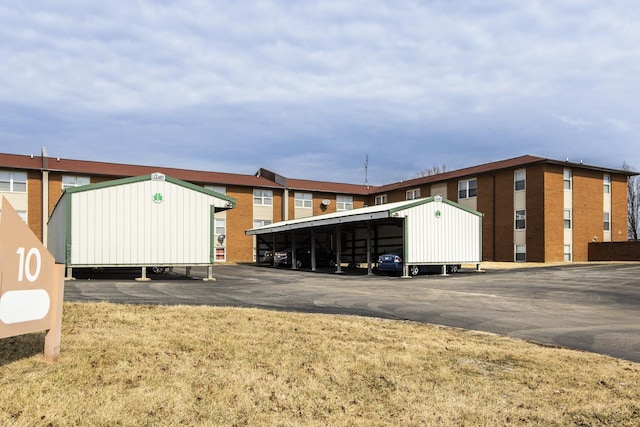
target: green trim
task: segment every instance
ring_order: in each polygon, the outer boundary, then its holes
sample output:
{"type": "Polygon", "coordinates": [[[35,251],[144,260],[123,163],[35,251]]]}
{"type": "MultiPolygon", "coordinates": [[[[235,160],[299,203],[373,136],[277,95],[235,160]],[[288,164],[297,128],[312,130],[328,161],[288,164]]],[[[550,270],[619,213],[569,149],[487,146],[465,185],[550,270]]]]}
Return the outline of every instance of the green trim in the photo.
{"type": "Polygon", "coordinates": [[[409,275],[408,254],[408,249],[409,245],[408,240],[408,235],[407,231],[408,219],[407,217],[403,217],[403,249],[402,260],[403,264],[402,271],[401,275],[404,277],[409,275]]]}
{"type": "Polygon", "coordinates": [[[480,237],[479,246],[479,252],[480,256],[479,258],[479,262],[482,262],[483,258],[483,215],[481,215],[479,219],[479,231],[480,237]]]}
{"type": "MultiPolygon", "coordinates": [[[[151,174],[134,177],[130,177],[81,186],[80,187],[68,188],[64,190],[67,193],[75,193],[124,185],[147,181],[151,181],[151,174]]],[[[165,175],[165,181],[204,194],[224,200],[231,203],[230,209],[236,207],[237,202],[235,198],[216,192],[194,184],[165,175]]]]}
{"type": "Polygon", "coordinates": [[[215,206],[211,205],[210,208],[210,236],[209,234],[210,240],[210,263],[213,264],[215,260],[215,217],[214,219],[215,213],[215,206]]]}
{"type": "Polygon", "coordinates": [[[71,265],[72,247],[72,217],[71,213],[72,209],[71,194],[67,194],[62,196],[66,198],[66,236],[65,240],[66,244],[65,253],[65,261],[66,265],[71,265]]]}
{"type": "MultiPolygon", "coordinates": [[[[390,209],[388,211],[390,216],[397,212],[423,205],[424,204],[432,202],[434,200],[433,196],[428,198],[421,199],[417,199],[414,201],[401,206],[401,207],[390,209]]],[[[380,205],[383,206],[385,205],[380,205]]]]}

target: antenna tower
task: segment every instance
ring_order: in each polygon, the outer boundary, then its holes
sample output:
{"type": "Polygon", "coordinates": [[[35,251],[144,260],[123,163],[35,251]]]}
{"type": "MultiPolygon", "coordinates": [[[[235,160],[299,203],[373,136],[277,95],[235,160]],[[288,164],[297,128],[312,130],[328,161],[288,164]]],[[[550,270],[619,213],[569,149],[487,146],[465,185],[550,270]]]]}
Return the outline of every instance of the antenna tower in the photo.
{"type": "Polygon", "coordinates": [[[364,184],[367,185],[368,185],[368,155],[367,153],[365,160],[364,166],[365,172],[365,179],[364,184]]]}

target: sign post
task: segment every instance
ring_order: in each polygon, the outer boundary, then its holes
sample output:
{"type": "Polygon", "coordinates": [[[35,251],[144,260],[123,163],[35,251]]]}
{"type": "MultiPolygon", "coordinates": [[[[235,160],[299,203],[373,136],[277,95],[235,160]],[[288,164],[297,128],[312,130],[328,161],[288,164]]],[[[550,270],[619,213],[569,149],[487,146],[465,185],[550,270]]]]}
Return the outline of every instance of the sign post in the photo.
{"type": "Polygon", "coordinates": [[[46,360],[57,361],[60,353],[62,315],[64,284],[64,264],[56,265],[53,257],[20,217],[4,197],[0,217],[0,339],[13,336],[47,330],[44,348],[44,356],[46,360]]]}

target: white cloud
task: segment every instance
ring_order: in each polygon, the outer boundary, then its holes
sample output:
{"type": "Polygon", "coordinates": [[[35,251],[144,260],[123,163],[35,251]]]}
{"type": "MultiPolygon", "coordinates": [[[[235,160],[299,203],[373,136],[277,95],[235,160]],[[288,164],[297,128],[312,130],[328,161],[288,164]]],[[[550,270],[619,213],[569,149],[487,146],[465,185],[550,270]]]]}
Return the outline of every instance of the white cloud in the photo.
{"type": "Polygon", "coordinates": [[[618,119],[610,118],[605,121],[608,123],[616,130],[620,132],[627,133],[632,131],[636,128],[631,124],[625,121],[618,119]]]}
{"type": "Polygon", "coordinates": [[[238,2],[186,0],[154,2],[25,2],[0,5],[0,72],[4,79],[0,89],[0,125],[3,150],[21,151],[38,134],[40,146],[55,143],[61,155],[72,158],[81,146],[89,156],[121,142],[124,152],[134,145],[152,163],[154,149],[182,150],[181,154],[154,157],[161,161],[181,158],[201,165],[203,155],[229,156],[225,164],[239,168],[254,164],[249,172],[269,161],[290,171],[334,170],[334,166],[312,168],[312,161],[336,163],[334,176],[354,177],[352,158],[389,150],[400,159],[380,167],[380,181],[444,163],[451,168],[527,153],[550,156],[560,151],[591,149],[595,159],[619,164],[610,147],[631,144],[638,116],[636,89],[640,72],[640,14],[634,2],[501,2],[340,1],[318,2],[260,1],[238,2]],[[314,149],[330,151],[331,156],[307,155],[314,149]],[[211,150],[211,140],[221,145],[211,150]]]}

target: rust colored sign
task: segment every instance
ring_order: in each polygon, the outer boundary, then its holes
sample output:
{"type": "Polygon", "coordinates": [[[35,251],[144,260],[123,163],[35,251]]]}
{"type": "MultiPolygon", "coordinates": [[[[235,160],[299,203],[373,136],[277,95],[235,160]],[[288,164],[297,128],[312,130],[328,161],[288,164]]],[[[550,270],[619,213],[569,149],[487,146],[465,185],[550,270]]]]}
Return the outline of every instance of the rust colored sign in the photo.
{"type": "Polygon", "coordinates": [[[56,265],[53,257],[13,208],[7,200],[3,197],[0,216],[0,338],[8,337],[47,330],[44,353],[46,359],[54,361],[58,359],[60,350],[62,310],[64,281],[64,265],[56,265]]]}

